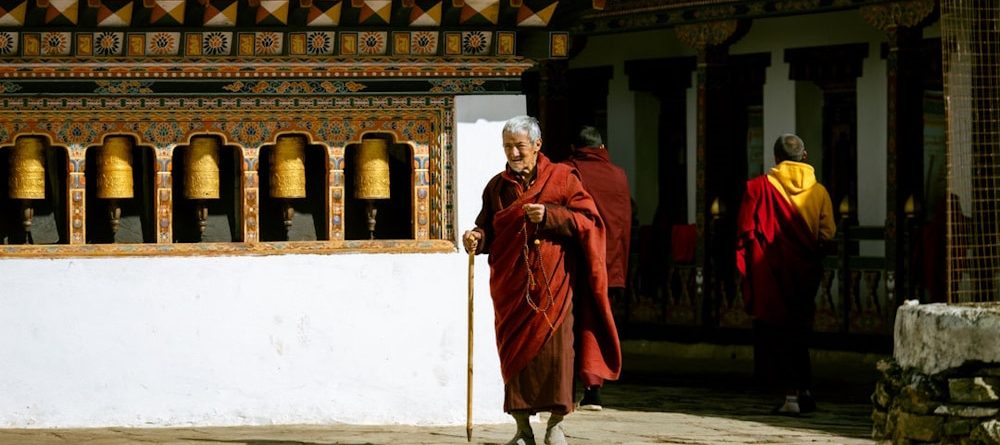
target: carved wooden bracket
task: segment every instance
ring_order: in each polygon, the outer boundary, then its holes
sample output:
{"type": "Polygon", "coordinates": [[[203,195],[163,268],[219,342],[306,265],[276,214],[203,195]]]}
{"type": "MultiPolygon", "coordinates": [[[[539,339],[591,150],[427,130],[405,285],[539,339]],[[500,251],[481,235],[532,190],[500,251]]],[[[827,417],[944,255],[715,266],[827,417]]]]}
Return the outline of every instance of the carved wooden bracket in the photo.
{"type": "Polygon", "coordinates": [[[866,6],[860,9],[861,14],[866,23],[882,31],[887,32],[900,27],[912,28],[925,26],[935,12],[937,2],[933,0],[907,0],[890,3],[866,6]]]}
{"type": "Polygon", "coordinates": [[[700,51],[710,47],[724,46],[733,43],[744,35],[748,27],[743,25],[740,20],[725,20],[704,22],[678,26],[674,29],[679,40],[686,45],[700,51]]]}

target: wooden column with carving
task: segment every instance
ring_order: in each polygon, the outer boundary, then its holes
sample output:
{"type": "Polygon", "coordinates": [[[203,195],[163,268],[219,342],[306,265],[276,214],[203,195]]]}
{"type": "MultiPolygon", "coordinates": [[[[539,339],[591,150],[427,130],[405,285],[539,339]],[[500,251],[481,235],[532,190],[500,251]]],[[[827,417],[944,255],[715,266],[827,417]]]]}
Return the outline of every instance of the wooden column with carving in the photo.
{"type": "Polygon", "coordinates": [[[172,157],[176,144],[171,144],[166,147],[156,147],[155,152],[154,186],[155,190],[154,198],[156,243],[161,244],[169,244],[173,242],[173,230],[172,157]]]}
{"type": "Polygon", "coordinates": [[[244,177],[243,198],[243,241],[247,243],[257,243],[260,239],[260,228],[259,211],[260,207],[259,190],[259,176],[258,172],[260,160],[259,156],[260,148],[246,148],[243,153],[243,173],[244,177]]]}
{"type": "Polygon", "coordinates": [[[344,181],[345,147],[341,145],[335,145],[331,143],[326,144],[331,147],[328,151],[329,162],[328,181],[330,204],[330,214],[328,230],[330,240],[339,241],[344,240],[344,204],[345,198],[344,181]]]}
{"type": "MultiPolygon", "coordinates": [[[[710,209],[711,203],[726,188],[723,158],[727,150],[731,133],[727,117],[733,113],[732,107],[727,100],[728,93],[726,60],[729,46],[745,34],[749,24],[736,20],[727,20],[679,26],[675,30],[680,41],[697,50],[696,81],[697,96],[696,143],[696,222],[699,241],[696,252],[696,292],[703,305],[707,303],[703,293],[713,282],[713,263],[712,259],[713,239],[709,225],[711,221],[710,209]]],[[[706,309],[702,314],[706,318],[710,315],[706,309]]]]}
{"type": "Polygon", "coordinates": [[[923,138],[924,116],[923,107],[924,85],[921,50],[921,30],[935,15],[935,0],[910,0],[870,6],[861,9],[862,17],[872,26],[886,33],[888,40],[886,57],[887,67],[887,197],[887,210],[885,230],[885,248],[888,281],[895,284],[889,291],[895,293],[889,300],[898,303],[913,294],[913,275],[918,273],[906,257],[919,240],[908,236],[907,217],[904,206],[910,196],[918,206],[925,201],[923,181],[924,142],[923,138]]]}
{"type": "Polygon", "coordinates": [[[84,244],[86,240],[86,227],[85,223],[86,207],[85,168],[86,163],[85,148],[82,144],[73,144],[68,147],[68,161],[69,177],[67,182],[68,190],[69,240],[69,244],[84,244]]]}

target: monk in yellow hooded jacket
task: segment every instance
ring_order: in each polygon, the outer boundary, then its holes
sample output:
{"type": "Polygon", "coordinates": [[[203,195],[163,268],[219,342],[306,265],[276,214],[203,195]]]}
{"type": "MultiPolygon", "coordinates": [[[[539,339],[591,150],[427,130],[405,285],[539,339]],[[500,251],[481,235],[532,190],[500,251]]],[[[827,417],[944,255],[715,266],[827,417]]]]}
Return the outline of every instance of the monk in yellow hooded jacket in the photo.
{"type": "Polygon", "coordinates": [[[822,273],[823,241],[832,239],[836,230],[833,218],[831,201],[827,189],[817,182],[813,167],[805,163],[807,153],[801,139],[793,134],[782,134],[774,144],[775,167],[766,174],[748,181],[737,219],[737,267],[741,274],[745,307],[753,319],[755,336],[755,362],[762,377],[772,386],[785,392],[785,401],[774,409],[774,413],[794,415],[815,410],[815,404],[809,391],[811,375],[807,340],[811,334],[815,309],[815,298],[822,273]]]}

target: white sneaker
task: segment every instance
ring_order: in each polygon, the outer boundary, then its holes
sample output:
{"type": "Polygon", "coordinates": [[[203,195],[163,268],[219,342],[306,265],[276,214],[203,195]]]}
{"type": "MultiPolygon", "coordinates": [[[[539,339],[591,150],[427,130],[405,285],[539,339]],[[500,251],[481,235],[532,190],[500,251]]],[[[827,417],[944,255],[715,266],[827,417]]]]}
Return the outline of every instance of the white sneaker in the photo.
{"type": "Polygon", "coordinates": [[[555,426],[551,427],[546,430],[546,434],[544,442],[545,445],[568,445],[564,432],[560,424],[555,426]]]}

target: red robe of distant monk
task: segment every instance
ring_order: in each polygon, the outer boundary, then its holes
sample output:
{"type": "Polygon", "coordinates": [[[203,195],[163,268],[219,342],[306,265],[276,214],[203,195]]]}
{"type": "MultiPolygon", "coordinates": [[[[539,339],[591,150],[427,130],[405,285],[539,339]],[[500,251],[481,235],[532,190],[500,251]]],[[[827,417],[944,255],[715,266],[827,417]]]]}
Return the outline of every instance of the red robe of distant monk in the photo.
{"type": "Polygon", "coordinates": [[[585,188],[593,197],[606,227],[607,240],[606,257],[608,276],[608,286],[612,288],[625,288],[626,284],[632,213],[630,191],[627,177],[624,170],[611,162],[607,149],[596,147],[577,147],[566,163],[576,168],[581,175],[585,188]]]}
{"type": "Polygon", "coordinates": [[[552,163],[539,152],[534,179],[526,189],[518,180],[518,176],[508,169],[491,179],[483,193],[483,208],[477,220],[477,229],[484,232],[483,242],[477,250],[489,253],[491,295],[494,303],[496,335],[503,379],[506,383],[523,370],[567,319],[574,304],[578,305],[576,318],[578,341],[577,357],[585,370],[608,380],[618,379],[621,365],[620,346],[607,294],[607,276],[605,268],[605,232],[594,201],[584,189],[576,171],[566,165],[552,163]],[[527,222],[522,206],[530,202],[546,205],[545,219],[539,224],[527,222]],[[586,279],[594,292],[574,298],[572,285],[576,279],[586,279]]]}

